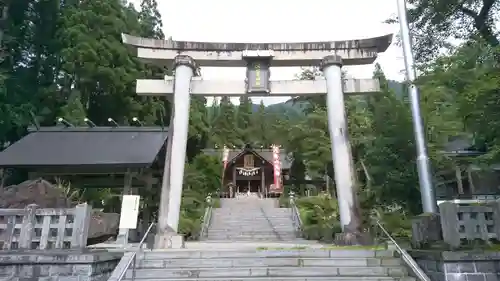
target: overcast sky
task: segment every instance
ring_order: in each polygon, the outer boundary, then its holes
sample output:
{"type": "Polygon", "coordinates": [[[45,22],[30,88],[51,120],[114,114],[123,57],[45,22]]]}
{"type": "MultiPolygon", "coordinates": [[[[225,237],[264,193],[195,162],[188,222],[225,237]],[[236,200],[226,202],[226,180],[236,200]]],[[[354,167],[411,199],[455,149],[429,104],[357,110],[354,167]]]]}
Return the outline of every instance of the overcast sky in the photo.
{"type": "MultiPolygon", "coordinates": [[[[396,0],[315,0],[301,1],[279,0],[259,0],[245,1],[223,0],[157,0],[164,25],[164,32],[167,37],[171,35],[174,40],[184,40],[218,42],[289,42],[356,39],[366,38],[399,32],[398,25],[384,25],[383,21],[397,13],[396,0]]],[[[404,67],[401,48],[393,44],[384,54],[380,54],[377,60],[381,65],[387,77],[391,79],[401,80],[403,76],[402,71],[404,67]]],[[[244,79],[245,73],[244,69],[203,68],[202,75],[208,79],[244,79]]],[[[373,70],[373,65],[367,66],[345,67],[349,75],[358,78],[371,78],[373,70]]],[[[299,68],[272,68],[272,80],[291,79],[299,72],[299,68]]],[[[266,105],[286,100],[286,98],[263,98],[266,105]]],[[[137,4],[141,0],[131,0],[137,4]]],[[[253,101],[260,102],[260,98],[253,101]]]]}

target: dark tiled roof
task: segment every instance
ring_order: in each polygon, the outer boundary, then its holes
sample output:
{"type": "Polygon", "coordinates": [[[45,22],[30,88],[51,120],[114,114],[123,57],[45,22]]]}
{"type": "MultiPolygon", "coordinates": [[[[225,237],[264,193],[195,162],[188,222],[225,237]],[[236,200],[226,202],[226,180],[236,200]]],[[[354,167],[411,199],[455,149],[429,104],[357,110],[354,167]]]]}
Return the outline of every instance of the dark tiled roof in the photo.
{"type": "MultiPolygon", "coordinates": [[[[259,155],[261,157],[265,160],[272,164],[273,160],[272,151],[271,149],[263,149],[257,148],[259,149],[252,149],[252,151],[259,155]]],[[[281,155],[280,156],[282,169],[290,169],[292,162],[288,156],[287,152],[281,151],[281,155]]],[[[204,151],[206,154],[222,158],[222,150],[220,149],[205,149],[204,151]]],[[[234,159],[234,158],[244,151],[244,149],[230,149],[229,152],[228,160],[230,161],[234,159]]]]}
{"type": "Polygon", "coordinates": [[[18,167],[83,166],[100,166],[145,167],[152,164],[167,139],[167,129],[142,127],[97,127],[93,128],[79,127],[48,127],[32,132],[0,153],[0,167],[18,167]]]}

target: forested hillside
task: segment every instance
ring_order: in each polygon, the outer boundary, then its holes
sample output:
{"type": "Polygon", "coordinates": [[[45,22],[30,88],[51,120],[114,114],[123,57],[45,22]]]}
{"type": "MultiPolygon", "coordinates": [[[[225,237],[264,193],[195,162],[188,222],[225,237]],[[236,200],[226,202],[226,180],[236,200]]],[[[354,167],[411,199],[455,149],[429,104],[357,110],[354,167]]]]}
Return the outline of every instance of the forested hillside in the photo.
{"type": "MultiPolygon", "coordinates": [[[[124,126],[136,116],[147,125],[167,125],[171,105],[163,99],[138,97],[134,92],[135,78],[162,77],[163,70],[140,63],[120,41],[121,32],[147,37],[163,38],[162,23],[154,0],[143,0],[139,11],[122,0],[10,0],[3,0],[0,6],[7,10],[0,24],[2,45],[0,71],[0,147],[4,147],[22,137],[29,125],[53,126],[57,117],[63,117],[75,124],[82,124],[85,116],[104,127],[109,116],[124,126]]],[[[410,0],[414,7],[410,12],[416,44],[415,51],[421,74],[417,82],[421,90],[421,106],[426,126],[426,134],[434,172],[450,169],[453,159],[446,158],[441,152],[450,137],[473,136],[477,146],[487,147],[487,154],[478,160],[488,163],[500,160],[500,85],[498,23],[499,0],[443,1],[410,0]],[[462,44],[445,44],[450,36],[461,40],[462,44]]],[[[220,159],[213,159],[200,153],[203,148],[227,145],[242,146],[247,143],[258,146],[281,145],[294,157],[293,176],[302,179],[306,172],[313,177],[323,177],[325,172],[333,179],[329,138],[324,97],[300,99],[267,107],[252,104],[244,97],[237,107],[225,99],[207,106],[205,98],[195,97],[192,102],[188,149],[189,161],[186,165],[185,196],[200,198],[220,188],[220,159]]],[[[352,149],[358,173],[365,209],[383,208],[396,205],[412,215],[420,212],[420,207],[410,106],[403,87],[386,79],[380,67],[374,66],[374,77],[381,79],[382,93],[371,96],[346,98],[352,149]]],[[[310,79],[317,74],[314,69],[298,74],[303,79],[310,79]]],[[[299,191],[302,187],[292,187],[299,191]]]]}

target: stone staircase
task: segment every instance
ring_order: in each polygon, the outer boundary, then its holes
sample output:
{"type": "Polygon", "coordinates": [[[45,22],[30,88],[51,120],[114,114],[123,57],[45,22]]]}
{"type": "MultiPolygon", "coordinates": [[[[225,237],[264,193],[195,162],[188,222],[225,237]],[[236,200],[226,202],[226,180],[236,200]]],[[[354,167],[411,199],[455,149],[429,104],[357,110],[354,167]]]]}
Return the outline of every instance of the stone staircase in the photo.
{"type": "Polygon", "coordinates": [[[290,241],[296,239],[296,235],[295,230],[291,216],[291,209],[285,208],[279,208],[276,199],[263,199],[251,195],[229,199],[221,199],[221,207],[213,209],[212,214],[212,219],[208,230],[208,234],[205,240],[218,241],[290,241]]]}
{"type": "Polygon", "coordinates": [[[125,255],[109,280],[166,281],[326,281],[415,281],[408,273],[401,260],[395,257],[393,251],[384,250],[350,249],[334,248],[296,238],[291,218],[291,210],[277,208],[277,202],[273,199],[261,199],[250,196],[245,196],[235,199],[222,199],[221,208],[213,210],[212,221],[208,231],[208,239],[204,241],[186,243],[186,249],[172,249],[138,252],[135,272],[132,268],[132,252],[125,255]],[[128,268],[123,279],[119,278],[124,268],[128,268]]]}
{"type": "MultiPolygon", "coordinates": [[[[414,281],[415,279],[408,276],[406,268],[401,265],[401,259],[395,258],[392,251],[356,250],[335,250],[323,248],[259,250],[260,249],[246,249],[232,250],[176,250],[144,252],[138,255],[138,261],[135,273],[135,280],[159,281],[164,280],[193,281],[212,281],[216,280],[225,281],[248,280],[259,281],[283,281],[287,280],[304,281],[397,281],[414,281]]],[[[131,268],[126,272],[125,280],[131,280],[133,274],[131,268]]]]}

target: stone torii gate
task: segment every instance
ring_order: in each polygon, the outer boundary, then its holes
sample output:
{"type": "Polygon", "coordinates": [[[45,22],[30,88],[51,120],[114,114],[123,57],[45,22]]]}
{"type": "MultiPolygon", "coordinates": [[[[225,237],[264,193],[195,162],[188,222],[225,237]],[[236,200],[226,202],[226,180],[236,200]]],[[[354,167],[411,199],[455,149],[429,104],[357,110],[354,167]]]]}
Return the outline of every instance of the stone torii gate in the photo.
{"type": "Polygon", "coordinates": [[[379,81],[371,79],[341,79],[341,69],[343,65],[364,65],[373,63],[379,53],[384,52],[392,42],[392,34],[379,37],[358,40],[293,43],[215,43],[149,39],[122,34],[123,43],[131,47],[142,61],[162,66],[173,67],[175,75],[161,80],[138,79],[136,91],[139,95],[152,96],[173,96],[173,108],[170,126],[165,167],[161,194],[158,227],[155,242],[155,248],[181,247],[183,243],[177,232],[178,228],[189,120],[190,95],[217,96],[280,96],[327,95],[328,120],[340,216],[344,238],[353,243],[360,243],[361,235],[355,177],[347,129],[346,115],[344,107],[344,94],[353,95],[379,92],[379,81]],[[292,67],[294,66],[319,66],[326,78],[308,81],[270,81],[270,67],[292,67]],[[199,76],[201,67],[247,67],[246,77],[239,80],[205,80],[199,76]]]}

